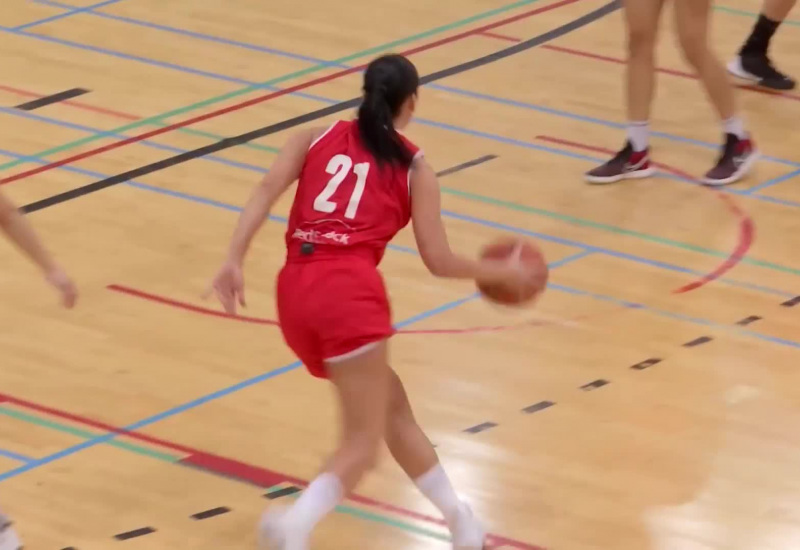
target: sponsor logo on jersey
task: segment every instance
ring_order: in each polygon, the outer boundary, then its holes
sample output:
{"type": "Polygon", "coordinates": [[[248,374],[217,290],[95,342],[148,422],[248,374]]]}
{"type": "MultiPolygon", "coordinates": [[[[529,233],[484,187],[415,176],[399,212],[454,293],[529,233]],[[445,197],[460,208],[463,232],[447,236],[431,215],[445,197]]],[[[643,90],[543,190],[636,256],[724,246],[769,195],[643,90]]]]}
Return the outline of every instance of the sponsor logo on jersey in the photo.
{"type": "Polygon", "coordinates": [[[320,244],[335,244],[348,245],[350,236],[348,234],[340,233],[333,231],[328,231],[324,233],[314,230],[304,230],[297,228],[293,233],[292,238],[308,242],[320,244]]]}

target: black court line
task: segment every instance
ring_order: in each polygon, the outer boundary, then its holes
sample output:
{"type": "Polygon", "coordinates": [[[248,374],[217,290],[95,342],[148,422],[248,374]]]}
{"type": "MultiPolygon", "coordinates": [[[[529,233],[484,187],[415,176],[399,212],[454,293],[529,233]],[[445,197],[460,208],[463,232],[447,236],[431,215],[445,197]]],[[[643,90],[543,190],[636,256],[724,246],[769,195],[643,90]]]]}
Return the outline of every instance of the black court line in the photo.
{"type": "Polygon", "coordinates": [[[762,317],[753,315],[745,318],[737,322],[736,321],[736,325],[741,326],[747,326],[762,319],[762,317]]]}
{"type": "Polygon", "coordinates": [[[193,519],[198,520],[202,520],[207,519],[228,513],[232,510],[226,507],[218,507],[197,513],[190,516],[193,519]]]}
{"type": "Polygon", "coordinates": [[[663,360],[659,358],[651,358],[636,364],[630,367],[631,369],[638,370],[644,370],[653,366],[661,362],[663,360]]]}
{"type": "Polygon", "coordinates": [[[487,155],[463,163],[446,169],[436,173],[437,177],[442,177],[447,176],[452,174],[487,162],[496,159],[498,155],[487,155]]]}
{"type": "Polygon", "coordinates": [[[602,387],[610,383],[609,381],[603,379],[599,379],[582,386],[579,388],[585,391],[591,391],[602,387]]]}
{"type": "Polygon", "coordinates": [[[153,533],[157,530],[151,527],[145,527],[115,535],[114,538],[121,541],[127,540],[139,537],[153,533]]]}
{"type": "Polygon", "coordinates": [[[683,347],[695,347],[712,341],[714,339],[707,336],[703,336],[683,344],[683,347]]]}
{"type": "Polygon", "coordinates": [[[75,88],[44,97],[18,105],[15,108],[19,110],[30,111],[52,104],[68,100],[90,92],[88,90],[80,88],[75,88]]]}
{"type": "Polygon", "coordinates": [[[265,494],[264,497],[270,500],[274,500],[280,498],[294,494],[298,493],[302,490],[300,488],[292,486],[281,489],[265,494]]]}
{"type": "MultiPolygon", "coordinates": [[[[355,98],[236,136],[232,137],[141,167],[25,205],[20,209],[27,214],[96,192],[118,184],[156,172],[191,160],[239,145],[356,107],[360,104],[362,98],[355,98]]],[[[422,77],[419,82],[425,84],[474,69],[519,53],[560,37],[602,18],[620,8],[620,0],[615,0],[579,18],[538,36],[505,49],[493,53],[422,77]]]]}
{"type": "Polygon", "coordinates": [[[551,407],[557,403],[550,401],[541,401],[541,402],[531,405],[522,409],[522,412],[530,414],[544,410],[551,407]]]}
{"type": "Polygon", "coordinates": [[[781,305],[785,307],[793,307],[798,304],[800,304],[800,296],[796,296],[796,297],[782,303],[781,305]]]}
{"type": "Polygon", "coordinates": [[[484,422],[484,423],[466,429],[463,431],[467,433],[474,434],[479,433],[498,426],[498,424],[491,422],[484,422]]]}

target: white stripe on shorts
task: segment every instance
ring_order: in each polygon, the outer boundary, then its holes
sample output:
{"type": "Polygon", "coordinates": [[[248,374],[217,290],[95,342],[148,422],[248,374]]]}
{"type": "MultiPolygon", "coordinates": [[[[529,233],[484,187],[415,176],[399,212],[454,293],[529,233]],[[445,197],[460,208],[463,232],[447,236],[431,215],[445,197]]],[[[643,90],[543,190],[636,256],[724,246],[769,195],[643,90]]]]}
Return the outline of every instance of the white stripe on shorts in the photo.
{"type": "Polygon", "coordinates": [[[329,363],[335,363],[339,362],[356,357],[373,349],[379,345],[382,340],[372,342],[344,354],[324,359],[324,362],[329,363]]]}

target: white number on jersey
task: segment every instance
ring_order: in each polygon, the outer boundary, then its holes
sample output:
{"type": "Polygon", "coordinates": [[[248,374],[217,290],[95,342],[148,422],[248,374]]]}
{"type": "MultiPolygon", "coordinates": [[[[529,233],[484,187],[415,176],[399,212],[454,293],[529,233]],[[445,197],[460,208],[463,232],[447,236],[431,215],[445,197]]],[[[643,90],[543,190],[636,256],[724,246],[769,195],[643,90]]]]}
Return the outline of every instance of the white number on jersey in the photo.
{"type": "Polygon", "coordinates": [[[355,173],[357,177],[356,184],[345,211],[344,216],[349,219],[354,219],[356,215],[364,190],[370,166],[369,163],[361,163],[354,166],[351,157],[340,154],[332,157],[326,168],[326,173],[333,175],[323,190],[316,198],[313,206],[316,211],[327,213],[333,213],[338,205],[330,200],[342,183],[351,172],[355,173]]]}

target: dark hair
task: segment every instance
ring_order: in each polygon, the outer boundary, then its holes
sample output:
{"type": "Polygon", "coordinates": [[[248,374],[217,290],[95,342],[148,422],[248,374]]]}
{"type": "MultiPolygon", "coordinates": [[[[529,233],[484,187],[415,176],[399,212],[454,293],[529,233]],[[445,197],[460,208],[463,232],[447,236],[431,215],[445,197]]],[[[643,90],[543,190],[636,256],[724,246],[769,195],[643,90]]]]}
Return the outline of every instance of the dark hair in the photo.
{"type": "Polygon", "coordinates": [[[386,163],[393,164],[398,163],[404,166],[410,165],[413,157],[394,127],[393,120],[399,113],[402,106],[407,99],[416,93],[419,85],[419,77],[415,66],[407,59],[401,55],[391,54],[379,57],[369,64],[364,75],[363,100],[358,112],[358,126],[361,138],[365,146],[374,156],[379,164],[386,163]]]}

